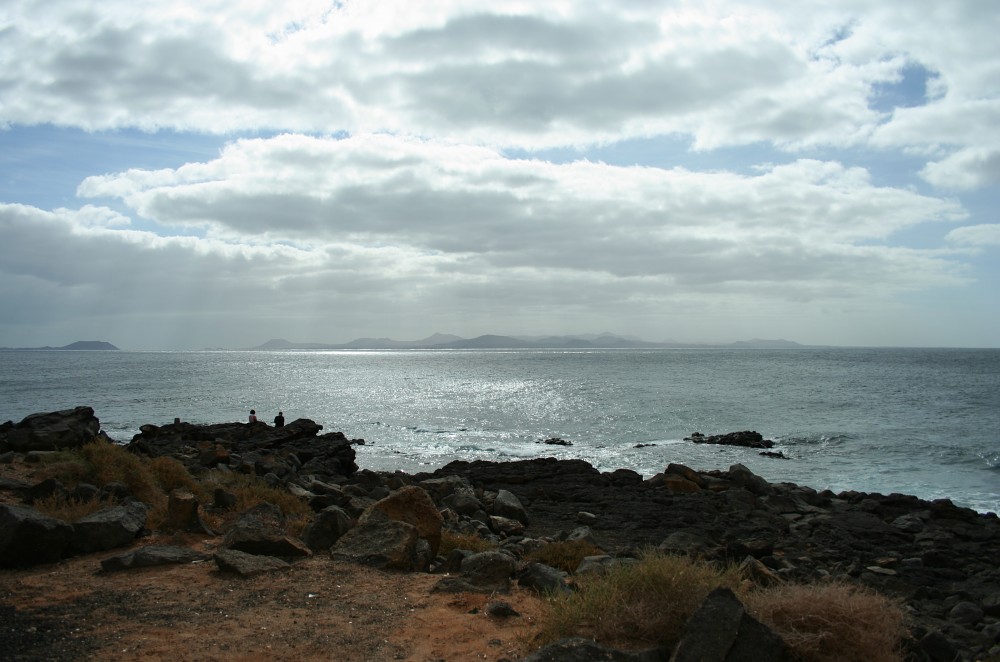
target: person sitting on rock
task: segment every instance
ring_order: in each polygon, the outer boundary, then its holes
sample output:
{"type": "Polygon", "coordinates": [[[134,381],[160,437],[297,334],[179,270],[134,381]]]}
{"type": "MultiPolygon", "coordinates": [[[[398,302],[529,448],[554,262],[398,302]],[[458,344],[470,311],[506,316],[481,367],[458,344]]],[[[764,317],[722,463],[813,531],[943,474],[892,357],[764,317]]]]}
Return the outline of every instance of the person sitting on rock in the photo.
{"type": "Polygon", "coordinates": [[[274,426],[278,428],[283,427],[285,423],[285,420],[282,411],[279,411],[277,416],[274,419],[274,426]]]}
{"type": "Polygon", "coordinates": [[[257,419],[256,413],[254,409],[251,409],[250,412],[248,422],[250,423],[254,423],[258,422],[258,417],[257,419]]]}

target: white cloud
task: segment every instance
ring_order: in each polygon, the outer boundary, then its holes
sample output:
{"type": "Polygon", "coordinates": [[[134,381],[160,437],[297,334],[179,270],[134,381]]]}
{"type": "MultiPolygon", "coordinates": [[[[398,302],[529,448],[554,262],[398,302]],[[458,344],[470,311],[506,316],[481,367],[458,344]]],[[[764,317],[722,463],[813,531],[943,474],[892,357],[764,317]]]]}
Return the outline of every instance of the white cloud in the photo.
{"type": "Polygon", "coordinates": [[[1000,144],[990,147],[972,147],[963,149],[940,161],[929,163],[920,173],[923,178],[935,186],[946,189],[969,190],[978,188],[1000,186],[1000,144]]]}
{"type": "Polygon", "coordinates": [[[969,131],[954,120],[938,123],[930,133],[920,118],[942,109],[952,113],[976,101],[996,101],[995,19],[976,2],[926,3],[872,7],[870,3],[789,3],[781,5],[747,2],[630,4],[588,2],[506,3],[501,11],[466,2],[378,3],[227,3],[148,5],[104,0],[100,3],[48,3],[45,11],[17,1],[0,12],[6,29],[0,44],[0,121],[8,124],[49,122],[98,129],[130,126],[219,132],[270,129],[309,132],[388,130],[469,143],[535,147],[587,144],[654,135],[689,134],[702,149],[764,141],[794,150],[813,145],[857,145],[874,133],[879,144],[969,141],[969,131]],[[906,109],[879,126],[885,118],[868,106],[874,85],[893,81],[910,61],[937,73],[945,94],[921,109],[906,109]]]}
{"type": "Polygon", "coordinates": [[[949,232],[946,238],[951,242],[964,245],[977,246],[1000,246],[1000,224],[982,224],[957,228],[949,232]]]}
{"type": "Polygon", "coordinates": [[[914,282],[954,282],[953,269],[939,256],[869,245],[904,229],[930,222],[955,222],[965,215],[956,203],[872,185],[865,170],[807,159],[768,169],[755,176],[635,167],[625,168],[583,161],[558,166],[543,161],[506,159],[493,150],[374,135],[337,140],[287,135],[270,139],[240,140],[229,145],[217,160],[168,171],[135,171],[86,179],[79,188],[81,196],[116,196],[142,216],[169,227],[201,227],[209,238],[255,244],[278,241],[313,248],[339,242],[361,250],[397,245],[413,256],[433,256],[434,266],[498,280],[525,268],[552,279],[600,273],[604,279],[647,279],[656,288],[684,286],[705,291],[737,291],[752,283],[772,296],[810,299],[870,291],[872,287],[903,288],[914,282]]]}

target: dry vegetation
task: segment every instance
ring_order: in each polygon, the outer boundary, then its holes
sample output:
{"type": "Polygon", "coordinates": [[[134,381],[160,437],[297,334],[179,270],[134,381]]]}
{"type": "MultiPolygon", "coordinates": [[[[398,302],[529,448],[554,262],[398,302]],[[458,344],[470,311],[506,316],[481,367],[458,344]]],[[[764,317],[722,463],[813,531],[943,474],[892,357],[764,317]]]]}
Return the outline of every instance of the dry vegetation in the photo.
{"type": "MultiPolygon", "coordinates": [[[[721,569],[694,559],[649,552],[637,564],[618,566],[606,573],[577,578],[577,592],[550,597],[538,629],[537,645],[569,636],[586,636],[604,644],[632,650],[676,644],[689,617],[712,590],[723,585],[733,590],[747,606],[749,612],[781,635],[797,657],[805,662],[861,661],[888,662],[901,659],[900,644],[906,633],[904,614],[899,604],[869,590],[842,583],[755,588],[733,568],[721,569]]],[[[83,482],[100,487],[115,482],[125,484],[131,493],[150,505],[149,527],[162,530],[170,490],[186,489],[207,505],[214,489],[222,487],[237,497],[237,507],[229,514],[209,514],[216,527],[245,509],[266,502],[278,505],[289,520],[290,533],[299,533],[313,516],[306,502],[253,476],[219,471],[208,472],[198,480],[190,475],[181,463],[169,458],[144,459],[127,452],[124,448],[99,440],[77,450],[48,454],[38,476],[56,478],[69,488],[83,482]]],[[[542,563],[573,573],[584,557],[601,554],[602,550],[584,541],[554,542],[531,553],[525,561],[542,563]]],[[[34,502],[38,510],[71,522],[115,502],[111,501],[86,501],[58,495],[34,502]]],[[[495,548],[495,544],[472,535],[443,531],[440,553],[445,556],[455,548],[477,552],[495,548]]]]}
{"type": "Polygon", "coordinates": [[[679,639],[688,619],[711,591],[720,586],[728,587],[738,595],[753,616],[770,627],[783,638],[797,659],[807,662],[895,662],[903,659],[899,648],[906,633],[904,612],[898,603],[862,587],[837,582],[809,585],[789,585],[766,589],[757,588],[743,580],[735,568],[718,569],[710,564],[689,558],[649,552],[636,564],[614,568],[606,574],[586,577],[578,586],[579,590],[571,595],[552,598],[540,639],[550,641],[569,636],[586,636],[606,644],[631,649],[674,645],[679,639]]]}
{"type": "Polygon", "coordinates": [[[748,608],[758,619],[767,624],[806,662],[891,662],[902,659],[899,645],[906,635],[905,616],[898,602],[859,586],[832,582],[822,584],[782,586],[752,593],[747,598],[748,608]]]}

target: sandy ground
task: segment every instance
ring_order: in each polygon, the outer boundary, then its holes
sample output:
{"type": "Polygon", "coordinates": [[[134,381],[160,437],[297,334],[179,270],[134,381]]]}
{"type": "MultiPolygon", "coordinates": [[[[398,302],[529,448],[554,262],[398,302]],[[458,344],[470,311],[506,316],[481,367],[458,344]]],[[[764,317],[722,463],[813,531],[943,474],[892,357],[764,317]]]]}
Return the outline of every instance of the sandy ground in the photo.
{"type": "MultiPolygon", "coordinates": [[[[0,623],[4,627],[31,628],[36,619],[50,627],[25,645],[8,645],[4,659],[80,659],[80,653],[93,660],[414,660],[521,660],[530,646],[544,605],[537,596],[518,589],[507,595],[432,593],[439,575],[389,573],[316,557],[296,563],[290,570],[245,579],[219,573],[213,561],[109,573],[97,572],[103,553],[32,569],[0,571],[0,604],[14,606],[21,623],[0,623]],[[489,616],[484,611],[491,599],[507,601],[520,615],[505,618],[489,616]]],[[[204,542],[189,546],[204,549],[204,542]]]]}
{"type": "MultiPolygon", "coordinates": [[[[519,660],[530,652],[545,605],[534,593],[517,589],[508,595],[452,594],[431,592],[442,576],[417,573],[390,573],[334,561],[323,554],[294,564],[290,569],[246,579],[219,572],[214,561],[104,573],[100,572],[100,559],[126,552],[122,549],[25,569],[0,569],[0,658],[7,660],[323,660],[362,661],[391,660],[519,660]],[[521,615],[499,618],[485,614],[487,603],[498,600],[507,602],[521,615]]],[[[208,554],[217,549],[219,538],[156,535],[141,539],[140,544],[180,544],[208,554]]],[[[10,477],[14,470],[9,465],[0,474],[10,477]]]]}

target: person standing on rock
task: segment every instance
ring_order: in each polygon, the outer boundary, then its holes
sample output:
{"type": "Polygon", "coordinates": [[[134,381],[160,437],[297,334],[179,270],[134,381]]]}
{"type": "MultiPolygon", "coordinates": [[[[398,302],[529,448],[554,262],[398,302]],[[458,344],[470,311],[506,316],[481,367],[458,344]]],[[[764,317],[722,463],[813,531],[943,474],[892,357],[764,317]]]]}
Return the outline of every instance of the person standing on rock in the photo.
{"type": "Polygon", "coordinates": [[[255,410],[251,408],[248,420],[249,423],[255,423],[258,421],[255,410]]]}
{"type": "Polygon", "coordinates": [[[277,416],[274,419],[274,426],[277,428],[284,427],[285,421],[282,411],[279,411],[277,416]]]}

